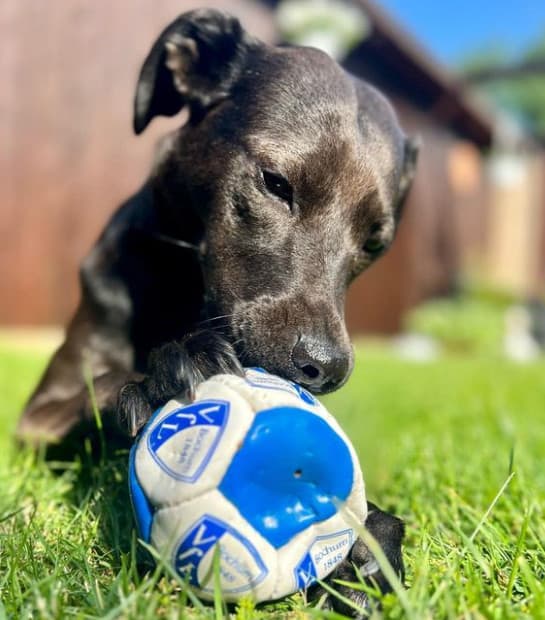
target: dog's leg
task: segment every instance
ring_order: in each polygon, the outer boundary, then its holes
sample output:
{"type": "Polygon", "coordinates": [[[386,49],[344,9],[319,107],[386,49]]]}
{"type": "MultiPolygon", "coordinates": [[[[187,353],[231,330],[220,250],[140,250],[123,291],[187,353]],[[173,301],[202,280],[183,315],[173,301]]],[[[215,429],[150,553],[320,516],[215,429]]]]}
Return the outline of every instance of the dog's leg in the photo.
{"type": "MultiPolygon", "coordinates": [[[[53,384],[54,389],[39,391],[36,398],[30,401],[19,422],[16,432],[17,438],[26,443],[37,445],[41,443],[54,444],[67,440],[70,436],[79,437],[92,433],[96,426],[94,403],[88,386],[79,382],[73,382],[63,392],[61,383],[53,384]]],[[[129,382],[142,379],[142,374],[120,370],[112,370],[92,379],[95,402],[106,432],[118,431],[116,423],[117,400],[120,389],[129,382]]]]}
{"type": "Polygon", "coordinates": [[[183,393],[191,395],[199,383],[216,374],[225,373],[243,375],[243,370],[234,350],[228,341],[214,331],[203,330],[191,334],[179,342],[171,342],[153,351],[150,356],[148,367],[148,375],[141,381],[135,381],[127,384],[120,390],[117,411],[117,424],[128,435],[134,437],[150,416],[154,409],[164,404],[170,399],[183,393]]]}
{"type": "MultiPolygon", "coordinates": [[[[382,572],[376,559],[362,539],[358,537],[348,556],[325,581],[343,597],[352,601],[364,614],[360,614],[333,594],[327,593],[319,586],[311,593],[314,600],[326,594],[326,607],[343,614],[354,617],[365,617],[365,611],[370,609],[370,601],[368,595],[364,592],[335,582],[339,580],[357,584],[361,581],[356,572],[361,576],[370,587],[378,588],[383,595],[392,591],[391,585],[382,572]]],[[[404,534],[404,524],[400,519],[379,509],[376,505],[368,502],[368,515],[365,526],[381,547],[390,564],[402,582],[404,578],[404,569],[401,546],[404,534]]]]}

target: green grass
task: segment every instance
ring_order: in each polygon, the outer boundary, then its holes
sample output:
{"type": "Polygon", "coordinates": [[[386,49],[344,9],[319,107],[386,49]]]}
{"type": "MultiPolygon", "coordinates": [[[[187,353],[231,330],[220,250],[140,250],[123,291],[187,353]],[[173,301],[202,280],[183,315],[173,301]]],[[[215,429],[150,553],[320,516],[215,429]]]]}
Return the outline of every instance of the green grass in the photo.
{"type": "MultiPolygon", "coordinates": [[[[393,594],[383,599],[383,615],[388,618],[545,618],[545,422],[545,363],[521,367],[496,358],[449,357],[433,363],[415,364],[393,358],[384,348],[361,346],[355,373],[347,387],[327,398],[327,405],[350,435],[360,455],[369,497],[403,517],[408,527],[405,548],[408,572],[404,608],[393,594]]],[[[11,437],[19,410],[46,360],[45,353],[18,352],[0,347],[0,425],[0,618],[222,618],[222,605],[186,607],[188,595],[182,593],[176,581],[151,566],[142,570],[143,551],[134,534],[126,489],[125,456],[88,468],[79,463],[46,465],[39,456],[15,450],[11,437]]],[[[230,612],[238,619],[323,617],[322,613],[306,607],[300,594],[282,603],[254,610],[249,602],[230,612]]]]}

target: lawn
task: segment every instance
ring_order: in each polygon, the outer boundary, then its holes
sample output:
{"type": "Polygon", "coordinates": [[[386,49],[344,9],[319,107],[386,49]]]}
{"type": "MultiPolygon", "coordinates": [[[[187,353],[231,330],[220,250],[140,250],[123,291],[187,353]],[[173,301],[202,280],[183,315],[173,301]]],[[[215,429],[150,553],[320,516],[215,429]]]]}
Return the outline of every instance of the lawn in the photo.
{"type": "MultiPolygon", "coordinates": [[[[382,601],[385,618],[545,618],[545,464],[545,363],[519,366],[498,358],[453,356],[429,363],[413,363],[395,358],[384,346],[362,345],[358,347],[356,370],[348,385],[325,401],[351,437],[360,455],[369,498],[403,517],[407,525],[406,551],[408,588],[401,600],[391,594],[382,601]]],[[[141,568],[142,551],[133,530],[125,479],[125,456],[89,467],[78,462],[45,464],[39,456],[15,450],[11,437],[20,408],[45,362],[46,353],[0,346],[0,392],[2,396],[0,448],[0,618],[221,618],[222,607],[184,607],[186,599],[176,583],[158,570],[141,568]]],[[[249,602],[230,612],[238,619],[326,617],[324,613],[306,606],[300,594],[282,603],[254,610],[249,602]]]]}

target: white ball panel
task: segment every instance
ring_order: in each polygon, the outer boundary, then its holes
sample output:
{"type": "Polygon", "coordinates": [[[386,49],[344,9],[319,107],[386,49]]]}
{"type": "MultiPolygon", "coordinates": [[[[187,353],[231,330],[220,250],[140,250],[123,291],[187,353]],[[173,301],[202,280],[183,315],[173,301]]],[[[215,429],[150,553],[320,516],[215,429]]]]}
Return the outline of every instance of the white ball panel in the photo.
{"type": "Polygon", "coordinates": [[[280,566],[289,566],[290,570],[281,572],[273,596],[283,596],[288,592],[304,589],[313,583],[314,579],[324,579],[346,558],[357,536],[355,531],[338,513],[326,520],[317,524],[298,534],[287,544],[278,551],[278,561],[280,566]]]}
{"type": "Polygon", "coordinates": [[[284,406],[298,407],[314,411],[321,407],[318,401],[309,394],[309,399],[313,400],[312,404],[301,398],[301,389],[290,382],[279,377],[250,369],[245,370],[246,378],[230,375],[218,375],[201,385],[207,394],[213,394],[216,384],[227,385],[244,397],[255,412],[275,407],[284,406]]]}
{"type": "Polygon", "coordinates": [[[220,584],[225,600],[237,601],[241,596],[249,596],[256,601],[271,600],[278,570],[276,550],[247,524],[235,508],[218,491],[213,490],[178,507],[161,508],[155,513],[151,536],[152,543],[162,556],[183,573],[193,575],[193,584],[204,599],[212,600],[214,592],[213,566],[215,544],[219,543],[220,551],[219,562],[220,584]]]}
{"type": "Polygon", "coordinates": [[[210,405],[212,409],[222,406],[226,408],[227,413],[221,425],[206,423],[208,409],[204,407],[198,415],[183,410],[177,415],[176,410],[186,407],[187,403],[175,399],[167,403],[142,436],[137,447],[135,457],[135,468],[137,477],[150,502],[157,506],[172,506],[212,489],[219,484],[237,449],[242,442],[254,418],[254,413],[243,397],[225,385],[216,385],[213,390],[215,402],[228,404],[210,405]],[[169,438],[156,449],[151,447],[149,438],[161,428],[165,428],[169,438]]]}

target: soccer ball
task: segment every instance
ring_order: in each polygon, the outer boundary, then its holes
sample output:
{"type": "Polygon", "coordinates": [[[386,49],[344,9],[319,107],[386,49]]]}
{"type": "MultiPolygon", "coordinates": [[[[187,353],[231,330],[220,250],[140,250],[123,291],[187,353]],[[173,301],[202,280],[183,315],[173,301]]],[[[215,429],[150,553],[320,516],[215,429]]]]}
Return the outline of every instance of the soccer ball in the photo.
{"type": "Polygon", "coordinates": [[[203,599],[212,599],[218,578],[224,599],[233,602],[247,595],[257,602],[277,599],[309,586],[317,579],[323,579],[346,557],[355,539],[354,523],[363,523],[366,517],[365,490],[358,459],[350,442],[336,421],[311,394],[296,384],[256,369],[248,369],[245,378],[232,375],[217,375],[199,385],[192,403],[175,398],[154,414],[131,450],[129,472],[130,492],[140,537],[151,545],[203,599]]]}

